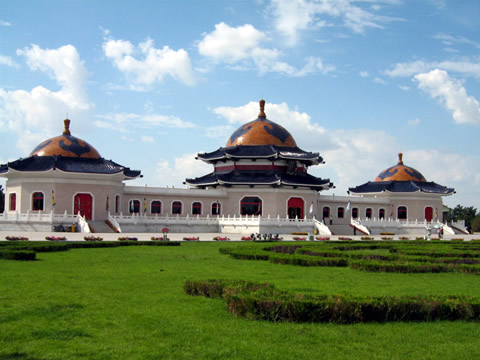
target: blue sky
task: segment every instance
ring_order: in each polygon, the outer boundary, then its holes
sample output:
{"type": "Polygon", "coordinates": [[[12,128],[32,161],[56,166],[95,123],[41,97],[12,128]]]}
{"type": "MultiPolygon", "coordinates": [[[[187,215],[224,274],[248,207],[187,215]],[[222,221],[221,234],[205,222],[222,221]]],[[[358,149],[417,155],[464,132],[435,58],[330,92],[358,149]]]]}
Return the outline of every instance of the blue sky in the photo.
{"type": "Polygon", "coordinates": [[[348,188],[374,179],[378,173],[397,162],[397,153],[404,152],[404,163],[417,169],[430,181],[455,188],[458,194],[445,198],[446,205],[480,206],[480,34],[478,24],[480,2],[473,0],[426,0],[422,1],[382,0],[161,1],[43,1],[1,0],[0,8],[0,164],[27,156],[39,142],[62,133],[65,114],[72,120],[71,133],[93,144],[103,157],[142,171],[145,177],[129,184],[179,187],[186,177],[202,176],[212,168],[195,159],[197,152],[212,151],[225,145],[230,134],[243,123],[255,119],[258,113],[258,100],[265,97],[267,118],[286,126],[303,150],[318,151],[327,163],[310,169],[311,174],[332,180],[337,187],[325,194],[345,195],[348,188]]]}

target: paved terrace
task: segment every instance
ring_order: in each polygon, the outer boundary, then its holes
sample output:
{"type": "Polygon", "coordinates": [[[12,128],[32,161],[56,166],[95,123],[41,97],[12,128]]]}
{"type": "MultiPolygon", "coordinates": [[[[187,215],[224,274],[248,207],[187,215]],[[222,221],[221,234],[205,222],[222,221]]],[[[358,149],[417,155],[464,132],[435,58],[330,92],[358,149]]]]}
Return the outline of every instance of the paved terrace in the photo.
{"type": "MultiPolygon", "coordinates": [[[[32,241],[44,241],[46,236],[56,236],[58,237],[65,236],[68,241],[84,241],[84,236],[94,236],[103,238],[104,241],[117,241],[119,237],[136,237],[139,241],[151,240],[151,237],[161,237],[162,233],[89,233],[91,234],[76,232],[77,233],[61,232],[37,232],[15,231],[0,231],[0,241],[6,241],[5,236],[21,236],[26,237],[32,241]]],[[[248,235],[236,234],[214,233],[169,233],[168,236],[171,241],[183,241],[183,237],[199,237],[201,241],[213,241],[213,237],[227,237],[233,241],[240,241],[242,236],[248,235]]],[[[461,238],[465,240],[480,239],[480,232],[472,235],[464,235],[460,234],[452,235],[445,235],[443,240],[448,240],[461,238]]],[[[399,236],[405,236],[414,241],[416,237],[424,237],[425,233],[418,234],[398,235],[369,235],[376,240],[382,240],[382,237],[392,237],[397,240],[399,236]]],[[[327,237],[331,240],[338,240],[347,237],[354,240],[360,240],[364,235],[332,235],[327,237]]],[[[308,235],[279,234],[285,241],[292,241],[294,237],[305,237],[308,241],[308,235]]],[[[432,234],[432,238],[437,238],[436,234],[432,234]]]]}

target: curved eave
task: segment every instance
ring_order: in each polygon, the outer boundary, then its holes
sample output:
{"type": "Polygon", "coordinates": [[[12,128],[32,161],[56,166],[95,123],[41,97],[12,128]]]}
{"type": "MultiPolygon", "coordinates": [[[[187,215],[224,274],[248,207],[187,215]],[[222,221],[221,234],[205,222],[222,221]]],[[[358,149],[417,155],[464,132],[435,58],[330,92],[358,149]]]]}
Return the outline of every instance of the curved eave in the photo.
{"type": "Polygon", "coordinates": [[[410,194],[415,193],[436,194],[442,196],[447,196],[455,193],[455,190],[432,182],[416,181],[411,180],[407,181],[396,181],[374,182],[368,182],[353,188],[349,188],[349,193],[353,195],[378,195],[387,193],[392,194],[410,194]]]}

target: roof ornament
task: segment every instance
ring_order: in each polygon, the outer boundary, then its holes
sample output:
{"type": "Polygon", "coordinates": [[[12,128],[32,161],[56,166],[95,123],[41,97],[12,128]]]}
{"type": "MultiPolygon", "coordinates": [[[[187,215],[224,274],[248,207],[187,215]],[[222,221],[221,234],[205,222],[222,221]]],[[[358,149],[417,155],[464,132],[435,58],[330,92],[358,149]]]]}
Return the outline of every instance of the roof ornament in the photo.
{"type": "Polygon", "coordinates": [[[266,115],[264,111],[265,104],[265,100],[261,99],[259,102],[260,107],[260,111],[258,117],[259,118],[266,118],[266,115]]]}
{"type": "Polygon", "coordinates": [[[71,135],[71,133],[69,129],[70,121],[68,118],[64,120],[64,125],[65,129],[64,127],[63,135],[71,135]]]}
{"type": "Polygon", "coordinates": [[[399,158],[398,165],[403,165],[403,159],[402,161],[403,155],[403,153],[399,153],[398,156],[399,158]]]}

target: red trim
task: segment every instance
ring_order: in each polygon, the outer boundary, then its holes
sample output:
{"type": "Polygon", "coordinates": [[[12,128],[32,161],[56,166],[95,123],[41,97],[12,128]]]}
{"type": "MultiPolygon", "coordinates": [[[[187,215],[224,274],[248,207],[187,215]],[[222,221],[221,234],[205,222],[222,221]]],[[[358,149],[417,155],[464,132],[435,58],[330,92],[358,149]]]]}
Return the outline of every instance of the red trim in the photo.
{"type": "MultiPolygon", "coordinates": [[[[261,171],[270,170],[286,170],[288,166],[270,165],[239,165],[235,163],[236,164],[224,166],[215,166],[215,172],[226,172],[236,170],[263,170],[261,171]]],[[[295,171],[298,172],[306,172],[306,169],[303,167],[297,167],[295,171]]]]}

